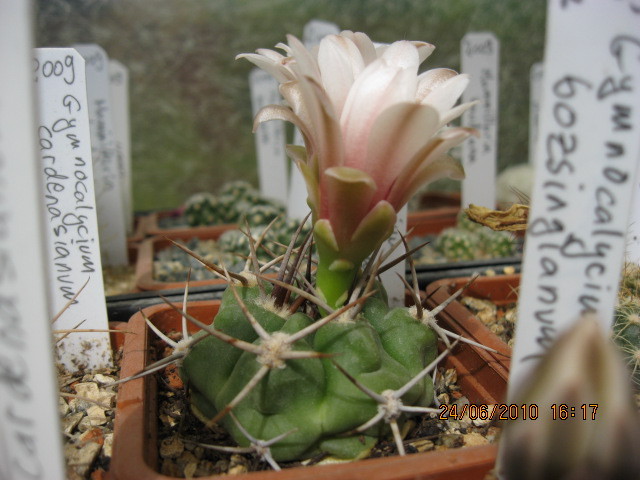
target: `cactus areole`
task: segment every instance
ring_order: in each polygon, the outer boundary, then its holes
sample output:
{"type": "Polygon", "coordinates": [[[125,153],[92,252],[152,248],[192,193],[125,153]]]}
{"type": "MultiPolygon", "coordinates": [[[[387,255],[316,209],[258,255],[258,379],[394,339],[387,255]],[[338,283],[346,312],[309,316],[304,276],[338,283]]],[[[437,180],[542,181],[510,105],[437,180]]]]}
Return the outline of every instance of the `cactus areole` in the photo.
{"type": "Polygon", "coordinates": [[[279,279],[268,282],[254,272],[262,266],[255,256],[247,262],[254,273],[244,272],[230,283],[212,327],[198,334],[181,364],[182,376],[188,381],[193,409],[206,424],[221,423],[241,446],[269,444],[269,462],[301,459],[324,453],[343,458],[363,457],[380,437],[393,433],[400,454],[404,453],[398,426],[410,415],[433,410],[433,384],[429,373],[436,367],[437,337],[447,338],[423,307],[389,309],[382,288],[374,281],[380,265],[373,260],[363,263],[393,231],[397,212],[424,183],[446,176],[463,178],[462,167],[445,153],[473,133],[471,129],[446,125],[472,105],[455,105],[469,79],[443,67],[418,74],[419,65],[435,48],[424,42],[399,41],[389,45],[375,45],[364,33],[345,32],[325,37],[317,49],[307,50],[297,38],[289,36],[287,45],[279,44],[285,55],[261,48],[257,53],[240,55],[273,75],[279,82],[284,104],[266,106],[256,116],[255,125],[274,118],[293,122],[303,134],[305,147],[290,146],[288,152],[305,178],[312,215],[312,230],[316,256],[311,260],[311,242],[294,239],[280,266],[279,279]]]}

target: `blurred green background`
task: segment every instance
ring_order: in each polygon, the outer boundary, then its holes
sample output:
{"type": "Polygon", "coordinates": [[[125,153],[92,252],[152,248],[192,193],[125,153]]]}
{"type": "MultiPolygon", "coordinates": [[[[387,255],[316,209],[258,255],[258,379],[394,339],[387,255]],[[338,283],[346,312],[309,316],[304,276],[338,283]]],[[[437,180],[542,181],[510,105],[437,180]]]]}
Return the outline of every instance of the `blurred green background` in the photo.
{"type": "Polygon", "coordinates": [[[304,24],[313,18],[333,22],[341,28],[365,32],[376,42],[390,42],[401,39],[421,40],[433,43],[438,48],[421,68],[449,67],[459,69],[459,42],[468,31],[493,31],[501,42],[499,157],[497,170],[528,161],[529,71],[532,64],[543,59],[546,4],[543,0],[146,0],[37,0],[36,45],[40,47],[66,46],[78,42],[96,42],[112,57],[129,67],[134,209],[138,211],[177,207],[193,192],[215,190],[227,180],[242,178],[257,183],[248,76],[252,65],[246,61],[234,61],[235,54],[273,47],[289,33],[301,37],[304,24]]]}

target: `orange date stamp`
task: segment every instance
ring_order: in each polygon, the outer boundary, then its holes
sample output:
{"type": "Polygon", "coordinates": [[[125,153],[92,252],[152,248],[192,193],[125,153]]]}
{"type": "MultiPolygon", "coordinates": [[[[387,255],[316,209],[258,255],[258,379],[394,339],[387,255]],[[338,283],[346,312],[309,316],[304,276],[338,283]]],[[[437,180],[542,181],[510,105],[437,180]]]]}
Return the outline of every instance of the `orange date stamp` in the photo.
{"type": "MultiPolygon", "coordinates": [[[[538,419],[540,412],[540,408],[537,404],[496,404],[492,405],[482,404],[462,404],[440,405],[439,420],[445,420],[451,419],[458,420],[465,418],[471,420],[534,420],[538,419]]],[[[549,406],[552,420],[567,420],[572,419],[595,420],[598,408],[598,404],[584,404],[577,406],[573,406],[565,404],[553,404],[549,406]]]]}
{"type": "Polygon", "coordinates": [[[496,404],[492,405],[482,404],[463,404],[459,405],[454,404],[450,405],[440,405],[440,410],[439,419],[443,420],[452,419],[457,420],[465,418],[472,420],[515,420],[519,419],[528,420],[534,420],[538,418],[539,412],[539,407],[535,404],[496,404]]]}

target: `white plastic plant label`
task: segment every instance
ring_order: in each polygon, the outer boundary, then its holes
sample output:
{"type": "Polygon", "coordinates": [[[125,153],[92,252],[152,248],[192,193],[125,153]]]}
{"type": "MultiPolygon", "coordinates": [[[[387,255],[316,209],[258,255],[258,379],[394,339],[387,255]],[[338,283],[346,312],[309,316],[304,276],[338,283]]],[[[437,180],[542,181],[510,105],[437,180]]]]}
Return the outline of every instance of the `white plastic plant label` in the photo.
{"type": "Polygon", "coordinates": [[[538,62],[533,64],[530,70],[530,85],[529,130],[529,163],[533,164],[535,160],[535,153],[538,140],[539,124],[540,109],[542,86],[542,79],[544,70],[542,62],[538,62]]]}
{"type": "Polygon", "coordinates": [[[109,66],[110,94],[113,122],[115,147],[121,179],[121,190],[123,202],[123,211],[126,228],[126,234],[130,235],[133,231],[133,217],[131,156],[129,100],[129,73],[127,68],[117,60],[109,59],[109,66]]]}
{"type": "Polygon", "coordinates": [[[462,102],[478,101],[478,103],[463,114],[461,124],[479,130],[480,137],[469,137],[462,145],[462,161],[467,176],[462,182],[462,208],[472,204],[491,208],[495,207],[496,168],[498,124],[499,41],[492,32],[472,32],[465,35],[461,42],[461,72],[470,75],[470,82],[462,97],[462,102]]]}
{"type": "Polygon", "coordinates": [[[330,22],[315,19],[308,22],[303,29],[303,42],[307,48],[317,46],[325,36],[333,34],[339,34],[340,32],[338,25],[330,22]]]}
{"type": "MultiPolygon", "coordinates": [[[[58,312],[82,290],[79,296],[53,325],[55,330],[82,329],[108,330],[101,261],[93,177],[92,154],[85,76],[84,59],[74,48],[44,48],[35,50],[34,77],[38,95],[39,117],[37,123],[37,143],[39,150],[39,166],[44,188],[43,197],[49,267],[50,276],[47,280],[50,290],[51,311],[58,312]]],[[[94,369],[111,365],[111,352],[109,334],[102,332],[73,332],[56,344],[56,354],[59,362],[72,372],[84,367],[94,369]]]]}
{"type": "Polygon", "coordinates": [[[583,312],[596,311],[604,330],[610,330],[625,247],[626,232],[640,149],[640,13],[630,2],[614,0],[551,0],[549,5],[540,125],[536,162],[536,176],[529,219],[519,301],[518,323],[510,376],[510,396],[517,390],[520,382],[561,333],[569,329],[583,312]]]}
{"type": "MultiPolygon", "coordinates": [[[[405,303],[405,287],[398,275],[404,277],[406,270],[406,261],[403,260],[396,265],[381,274],[380,278],[386,290],[390,307],[404,307],[405,303]]],[[[408,207],[404,206],[398,213],[394,232],[382,245],[381,252],[388,250],[401,239],[399,234],[406,235],[407,231],[407,217],[408,207]]],[[[405,246],[401,243],[387,260],[385,263],[391,262],[406,253],[405,246]]]]}
{"type": "MultiPolygon", "coordinates": [[[[289,184],[287,208],[287,215],[291,218],[301,220],[308,214],[310,210],[306,201],[307,197],[306,187],[303,176],[296,167],[292,165],[289,184]]],[[[311,20],[305,26],[303,30],[303,43],[308,49],[312,47],[317,46],[324,37],[331,34],[339,34],[340,30],[337,25],[329,22],[318,20],[311,20]]],[[[303,145],[303,141],[302,136],[297,128],[294,131],[293,145],[303,145]]]]}
{"type": "Polygon", "coordinates": [[[122,169],[119,163],[114,135],[109,84],[109,58],[100,46],[93,44],[77,44],[73,46],[85,60],[89,117],[91,128],[91,140],[95,186],[102,261],[106,265],[126,265],[128,261],[126,245],[126,222],[124,214],[122,187],[122,169]]]}
{"type": "Polygon", "coordinates": [[[30,3],[0,0],[0,16],[3,25],[0,29],[0,161],[0,439],[0,478],[15,480],[39,479],[63,480],[65,476],[57,398],[57,381],[54,367],[47,286],[48,282],[43,226],[42,189],[36,146],[35,107],[31,57],[32,47],[30,3]]]}
{"type": "MultiPolygon", "coordinates": [[[[255,138],[260,189],[261,193],[264,197],[274,199],[286,204],[287,200],[288,181],[287,168],[288,164],[285,149],[285,128],[283,120],[273,120],[259,125],[255,133],[255,138]]],[[[282,102],[278,82],[271,75],[264,71],[256,68],[251,71],[249,78],[252,108],[254,116],[265,106],[282,102]]]]}

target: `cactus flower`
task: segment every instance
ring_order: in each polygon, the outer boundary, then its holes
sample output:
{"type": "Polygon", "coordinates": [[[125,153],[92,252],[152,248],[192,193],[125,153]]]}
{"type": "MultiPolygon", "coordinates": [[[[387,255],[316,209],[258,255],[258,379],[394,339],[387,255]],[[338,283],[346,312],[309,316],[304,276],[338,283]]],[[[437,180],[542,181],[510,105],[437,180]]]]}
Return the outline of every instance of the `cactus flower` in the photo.
{"type": "Polygon", "coordinates": [[[508,479],[536,480],[541,479],[591,479],[640,478],[640,459],[637,454],[640,441],[640,418],[633,400],[630,377],[615,346],[602,331],[592,314],[587,314],[571,330],[558,339],[526,381],[522,383],[522,392],[514,404],[536,406],[539,414],[537,419],[520,419],[509,421],[505,426],[501,440],[501,452],[502,474],[508,479]]]}
{"type": "Polygon", "coordinates": [[[434,46],[424,42],[398,41],[388,45],[375,45],[366,34],[346,31],[325,37],[317,48],[309,50],[294,36],[288,36],[288,44],[278,44],[285,54],[261,48],[256,53],[240,55],[271,74],[278,80],[285,104],[265,106],[255,117],[254,129],[262,122],[275,119],[288,121],[299,127],[306,147],[289,146],[287,151],[305,177],[319,260],[316,280],[318,289],[331,307],[341,305],[346,299],[347,292],[362,263],[393,231],[397,213],[423,184],[443,177],[464,178],[462,166],[445,153],[475,131],[469,128],[447,127],[448,123],[462,114],[471,104],[455,105],[468,82],[468,77],[445,68],[432,69],[418,74],[419,65],[434,51],[434,46]]]}

